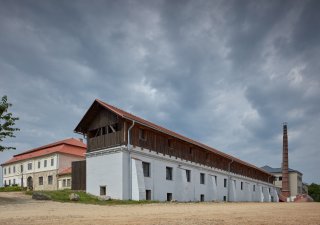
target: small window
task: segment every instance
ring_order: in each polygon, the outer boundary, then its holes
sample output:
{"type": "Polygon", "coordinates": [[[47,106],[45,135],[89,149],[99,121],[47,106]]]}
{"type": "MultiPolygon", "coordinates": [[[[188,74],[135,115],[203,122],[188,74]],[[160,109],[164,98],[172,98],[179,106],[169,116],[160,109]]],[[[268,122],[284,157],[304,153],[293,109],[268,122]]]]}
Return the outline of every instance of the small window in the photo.
{"type": "Polygon", "coordinates": [[[151,190],[146,190],[146,200],[151,200],[151,190]]]}
{"type": "Polygon", "coordinates": [[[54,158],[51,158],[51,166],[54,166],[54,158]]]}
{"type": "Polygon", "coordinates": [[[167,193],[167,201],[172,201],[172,193],[167,193]]]}
{"type": "Polygon", "coordinates": [[[171,167],[166,167],[166,180],[172,180],[172,172],[173,168],[171,167]]]}
{"type": "Polygon", "coordinates": [[[205,174],[204,173],[200,173],[200,184],[205,184],[205,174]]]}
{"type": "Polygon", "coordinates": [[[63,183],[62,186],[65,187],[66,187],[66,179],[63,179],[63,183]]]}
{"type": "Polygon", "coordinates": [[[100,194],[101,196],[105,196],[106,194],[106,186],[100,186],[100,194]]]}
{"type": "Polygon", "coordinates": [[[200,201],[203,202],[204,202],[205,198],[204,194],[201,194],[200,197],[200,201]]]}
{"type": "Polygon", "coordinates": [[[143,169],[144,177],[150,177],[150,163],[146,162],[142,162],[143,169]]]}
{"type": "Polygon", "coordinates": [[[269,195],[271,192],[271,188],[269,188],[269,195]]]}
{"type": "Polygon", "coordinates": [[[224,179],[224,187],[227,187],[227,179],[224,179]]]}
{"type": "Polygon", "coordinates": [[[227,197],[225,196],[223,196],[223,201],[227,202],[225,201],[227,201],[227,197]]]}
{"type": "Polygon", "coordinates": [[[71,185],[71,179],[67,179],[67,187],[70,187],[71,185]]]}
{"type": "Polygon", "coordinates": [[[42,167],[41,166],[41,161],[38,161],[38,168],[42,167]]]}
{"type": "Polygon", "coordinates": [[[16,183],[16,179],[13,179],[13,185],[17,184],[16,183]]]}
{"type": "Polygon", "coordinates": [[[10,175],[11,171],[11,167],[8,167],[8,172],[10,175]]]}
{"type": "Polygon", "coordinates": [[[39,179],[39,185],[43,185],[43,177],[42,177],[37,178],[39,179]]]}
{"type": "Polygon", "coordinates": [[[255,192],[256,187],[257,186],[253,185],[253,191],[255,192]]]}
{"type": "Polygon", "coordinates": [[[189,154],[192,155],[192,147],[189,147],[189,154]]]}
{"type": "Polygon", "coordinates": [[[21,174],[23,171],[23,165],[21,163],[20,168],[21,174]]]}
{"type": "Polygon", "coordinates": [[[282,176],[280,176],[279,179],[279,181],[282,181],[282,176]]]}
{"type": "Polygon", "coordinates": [[[28,170],[32,170],[32,163],[28,163],[28,170]]]}
{"type": "Polygon", "coordinates": [[[4,180],[4,181],[4,185],[6,188],[7,184],[6,180],[4,180]]]}
{"type": "Polygon", "coordinates": [[[146,131],[144,129],[140,129],[139,132],[139,139],[145,141],[146,139],[146,131]]]}
{"type": "Polygon", "coordinates": [[[44,160],[44,167],[47,167],[47,160],[44,160]]]}
{"type": "Polygon", "coordinates": [[[53,181],[53,177],[54,176],[50,175],[48,177],[48,184],[51,185],[52,185],[53,181]]]}
{"type": "Polygon", "coordinates": [[[186,176],[187,182],[191,182],[191,171],[190,170],[186,170],[186,176]]]}
{"type": "Polygon", "coordinates": [[[13,168],[13,173],[16,173],[16,169],[14,165],[13,168]]]}
{"type": "Polygon", "coordinates": [[[168,148],[173,148],[173,139],[168,139],[168,148]]]}
{"type": "Polygon", "coordinates": [[[11,180],[9,178],[9,187],[11,184],[11,180]]]}
{"type": "Polygon", "coordinates": [[[4,173],[6,176],[6,168],[4,168],[4,173]]]}
{"type": "Polygon", "coordinates": [[[241,182],[241,190],[243,190],[243,182],[241,182]]]}

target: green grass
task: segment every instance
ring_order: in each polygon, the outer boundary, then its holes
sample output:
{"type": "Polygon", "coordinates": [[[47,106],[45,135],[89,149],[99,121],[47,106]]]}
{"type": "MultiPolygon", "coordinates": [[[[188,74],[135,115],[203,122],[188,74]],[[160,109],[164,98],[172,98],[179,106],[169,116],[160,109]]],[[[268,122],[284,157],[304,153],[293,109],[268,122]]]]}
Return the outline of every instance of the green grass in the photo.
{"type": "MultiPolygon", "coordinates": [[[[59,190],[57,191],[35,191],[33,192],[38,192],[46,194],[50,196],[53,201],[63,202],[67,202],[82,203],[87,204],[108,205],[117,205],[138,204],[146,204],[155,203],[158,201],[143,201],[123,200],[117,200],[111,199],[113,200],[102,200],[98,199],[98,197],[85,193],[87,192],[81,191],[63,190],[59,190]],[[79,201],[72,201],[68,198],[71,193],[75,193],[79,195],[80,198],[79,201]]],[[[26,194],[32,195],[33,191],[27,191],[26,194]]]]}
{"type": "Polygon", "coordinates": [[[0,192],[10,192],[25,191],[26,189],[27,188],[23,188],[19,186],[8,186],[6,187],[0,187],[0,192]]]}

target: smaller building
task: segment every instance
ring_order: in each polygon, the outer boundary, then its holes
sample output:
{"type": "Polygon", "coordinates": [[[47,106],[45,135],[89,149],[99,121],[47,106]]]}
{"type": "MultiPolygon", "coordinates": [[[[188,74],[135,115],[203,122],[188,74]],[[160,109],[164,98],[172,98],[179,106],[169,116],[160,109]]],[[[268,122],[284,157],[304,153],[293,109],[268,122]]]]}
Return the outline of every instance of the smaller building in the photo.
{"type": "Polygon", "coordinates": [[[80,139],[70,138],[32,149],[28,151],[15,155],[10,159],[2,164],[1,164],[3,172],[3,185],[6,186],[17,185],[25,187],[32,190],[54,190],[67,188],[71,188],[71,165],[73,161],[83,160],[86,150],[86,145],[80,139]]]}
{"type": "MultiPolygon", "coordinates": [[[[297,196],[298,194],[302,194],[304,193],[303,188],[302,178],[303,174],[301,172],[289,168],[288,170],[289,174],[289,187],[291,195],[291,197],[297,196]]],[[[269,166],[266,165],[262,167],[262,169],[274,175],[275,177],[274,184],[276,187],[281,189],[282,187],[282,168],[273,168],[269,166]]]]}

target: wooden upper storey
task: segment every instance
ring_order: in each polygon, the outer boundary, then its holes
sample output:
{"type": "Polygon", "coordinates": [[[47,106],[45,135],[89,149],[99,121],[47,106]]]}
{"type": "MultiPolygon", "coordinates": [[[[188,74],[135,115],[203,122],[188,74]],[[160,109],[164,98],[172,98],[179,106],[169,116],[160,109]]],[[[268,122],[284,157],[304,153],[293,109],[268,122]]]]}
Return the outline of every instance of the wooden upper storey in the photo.
{"type": "Polygon", "coordinates": [[[127,144],[127,139],[128,129],[135,120],[135,124],[131,131],[130,145],[136,146],[157,152],[159,154],[168,155],[177,158],[228,171],[230,166],[230,171],[237,174],[272,183],[274,179],[274,176],[255,166],[217,150],[159,126],[124,111],[99,100],[95,100],[74,131],[80,133],[87,135],[87,151],[90,152],[106,148],[127,144]]]}

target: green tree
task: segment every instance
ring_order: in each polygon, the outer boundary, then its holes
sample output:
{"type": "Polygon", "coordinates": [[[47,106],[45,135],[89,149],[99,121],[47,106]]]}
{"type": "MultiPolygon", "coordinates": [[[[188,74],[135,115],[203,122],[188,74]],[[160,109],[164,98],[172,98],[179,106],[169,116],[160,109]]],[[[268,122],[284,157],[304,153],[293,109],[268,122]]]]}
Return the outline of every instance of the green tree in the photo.
{"type": "Polygon", "coordinates": [[[7,102],[7,96],[3,96],[1,101],[0,102],[0,152],[5,151],[3,150],[15,149],[15,147],[7,147],[2,145],[3,140],[7,137],[15,137],[14,132],[21,130],[18,128],[14,128],[13,126],[15,125],[15,121],[20,119],[18,117],[14,117],[13,118],[12,113],[8,112],[8,108],[12,106],[12,104],[7,102]]]}
{"type": "Polygon", "coordinates": [[[313,183],[312,184],[308,186],[308,193],[314,200],[315,201],[320,202],[320,185],[313,183]]]}

